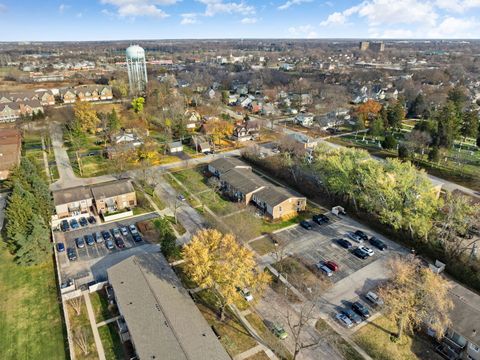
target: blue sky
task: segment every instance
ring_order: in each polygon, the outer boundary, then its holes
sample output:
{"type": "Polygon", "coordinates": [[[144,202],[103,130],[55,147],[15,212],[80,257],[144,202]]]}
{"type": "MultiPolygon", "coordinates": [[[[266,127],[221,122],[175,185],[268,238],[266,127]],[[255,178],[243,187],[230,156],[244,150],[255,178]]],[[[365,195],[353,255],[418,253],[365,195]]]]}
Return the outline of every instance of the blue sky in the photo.
{"type": "Polygon", "coordinates": [[[328,0],[163,0],[0,0],[0,41],[55,40],[163,39],[190,38],[480,38],[480,0],[328,0]]]}

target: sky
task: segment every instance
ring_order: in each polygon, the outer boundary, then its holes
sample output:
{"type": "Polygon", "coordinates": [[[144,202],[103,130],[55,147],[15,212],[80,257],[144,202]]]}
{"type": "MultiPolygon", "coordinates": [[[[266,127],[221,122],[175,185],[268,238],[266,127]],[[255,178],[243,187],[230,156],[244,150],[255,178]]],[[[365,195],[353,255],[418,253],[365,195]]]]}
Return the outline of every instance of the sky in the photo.
{"type": "Polygon", "coordinates": [[[267,0],[83,0],[0,0],[0,41],[66,41],[152,39],[257,38],[391,38],[397,39],[454,38],[467,39],[480,38],[480,0],[267,0]]]}

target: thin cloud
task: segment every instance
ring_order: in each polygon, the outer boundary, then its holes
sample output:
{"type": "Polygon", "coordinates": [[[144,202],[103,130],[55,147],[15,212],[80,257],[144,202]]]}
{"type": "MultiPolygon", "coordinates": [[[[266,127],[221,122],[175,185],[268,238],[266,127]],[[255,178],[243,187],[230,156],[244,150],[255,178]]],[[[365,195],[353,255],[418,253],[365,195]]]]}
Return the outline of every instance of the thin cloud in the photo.
{"type": "Polygon", "coordinates": [[[279,6],[278,7],[279,10],[285,10],[293,6],[311,2],[314,0],[288,0],[283,4],[279,6]]]}

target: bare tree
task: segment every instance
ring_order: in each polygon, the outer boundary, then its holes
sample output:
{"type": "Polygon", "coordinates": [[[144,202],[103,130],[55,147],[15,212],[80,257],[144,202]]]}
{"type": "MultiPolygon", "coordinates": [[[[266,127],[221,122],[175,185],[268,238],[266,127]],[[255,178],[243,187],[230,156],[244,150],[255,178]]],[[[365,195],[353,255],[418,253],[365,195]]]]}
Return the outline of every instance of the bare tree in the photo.
{"type": "Polygon", "coordinates": [[[81,314],[83,302],[83,299],[80,295],[79,297],[73,298],[69,300],[68,301],[68,305],[71,306],[77,316],[80,316],[81,314]]]}
{"type": "Polygon", "coordinates": [[[290,310],[287,314],[287,323],[291,333],[294,343],[294,349],[293,360],[295,360],[302,351],[306,349],[315,347],[319,344],[320,340],[311,337],[307,332],[309,326],[309,322],[315,319],[315,315],[316,301],[312,300],[305,303],[301,308],[299,313],[292,313],[290,310]]]}
{"type": "Polygon", "coordinates": [[[74,331],[73,338],[74,343],[78,346],[85,356],[89,354],[88,339],[87,334],[84,328],[81,328],[74,331]]]}

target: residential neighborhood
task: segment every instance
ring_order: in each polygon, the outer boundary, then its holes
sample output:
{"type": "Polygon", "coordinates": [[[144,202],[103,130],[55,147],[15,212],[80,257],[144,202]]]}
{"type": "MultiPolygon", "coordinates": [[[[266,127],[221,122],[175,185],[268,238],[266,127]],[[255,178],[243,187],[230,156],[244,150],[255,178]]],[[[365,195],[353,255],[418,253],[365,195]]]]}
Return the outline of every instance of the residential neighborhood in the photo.
{"type": "Polygon", "coordinates": [[[0,67],[0,287],[4,301],[0,307],[0,359],[105,360],[161,359],[170,360],[480,360],[480,99],[478,22],[480,6],[474,2],[356,1],[349,3],[309,1],[260,2],[255,0],[175,1],[95,1],[48,3],[0,1],[0,67]]]}

